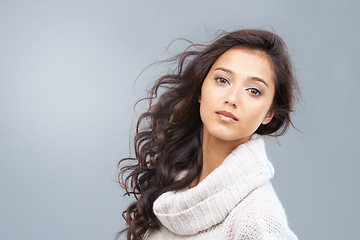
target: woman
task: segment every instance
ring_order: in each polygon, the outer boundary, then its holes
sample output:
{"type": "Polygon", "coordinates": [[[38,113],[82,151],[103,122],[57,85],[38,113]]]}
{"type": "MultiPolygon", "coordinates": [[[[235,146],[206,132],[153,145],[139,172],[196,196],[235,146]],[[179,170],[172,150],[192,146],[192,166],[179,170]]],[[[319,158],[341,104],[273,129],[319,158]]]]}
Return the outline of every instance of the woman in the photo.
{"type": "Polygon", "coordinates": [[[119,162],[132,161],[136,163],[122,167],[119,176],[119,181],[129,195],[133,194],[137,199],[123,214],[127,224],[127,239],[297,239],[288,226],[284,211],[269,180],[274,176],[274,170],[266,155],[263,136],[278,136],[284,134],[291,123],[290,116],[292,111],[296,86],[289,57],[284,42],[276,35],[268,31],[247,29],[228,33],[209,45],[191,45],[198,50],[188,50],[178,56],[178,66],[175,73],[160,77],[150,91],[150,105],[148,111],[142,114],[138,120],[134,144],[136,154],[134,158],[125,158],[119,162]],[[164,89],[158,97],[159,88],[164,89]],[[130,173],[124,180],[125,172],[130,173]]]}

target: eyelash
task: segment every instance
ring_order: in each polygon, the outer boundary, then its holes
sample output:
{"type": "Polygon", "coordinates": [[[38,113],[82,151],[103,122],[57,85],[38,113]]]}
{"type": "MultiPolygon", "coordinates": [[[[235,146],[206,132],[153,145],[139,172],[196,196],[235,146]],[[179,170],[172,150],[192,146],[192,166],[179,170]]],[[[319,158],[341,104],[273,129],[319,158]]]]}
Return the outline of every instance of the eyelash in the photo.
{"type": "Polygon", "coordinates": [[[225,79],[227,78],[220,77],[216,77],[215,79],[218,83],[222,84],[226,84],[224,82],[220,82],[223,80],[226,81],[227,84],[230,84],[229,80],[225,79]]]}
{"type": "Polygon", "coordinates": [[[259,89],[255,88],[250,88],[247,90],[250,90],[250,92],[252,95],[257,96],[262,95],[262,93],[259,89]],[[252,91],[254,90],[257,92],[255,94],[251,92],[252,91]]]}

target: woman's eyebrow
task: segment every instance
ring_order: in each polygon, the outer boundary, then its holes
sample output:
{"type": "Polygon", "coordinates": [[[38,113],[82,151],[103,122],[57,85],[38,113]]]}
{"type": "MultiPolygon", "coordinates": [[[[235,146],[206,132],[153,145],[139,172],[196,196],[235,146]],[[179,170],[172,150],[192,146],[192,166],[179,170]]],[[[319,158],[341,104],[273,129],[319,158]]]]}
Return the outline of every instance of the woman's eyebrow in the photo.
{"type": "MultiPolygon", "coordinates": [[[[219,67],[214,70],[220,70],[228,73],[232,75],[236,75],[235,74],[232,70],[226,68],[220,67],[219,67]]],[[[252,80],[262,82],[264,84],[268,87],[269,87],[267,83],[262,79],[258,77],[248,77],[249,80],[252,80]]]]}
{"type": "Polygon", "coordinates": [[[230,74],[234,75],[234,72],[232,70],[221,67],[219,67],[214,70],[221,70],[230,74]]]}
{"type": "Polygon", "coordinates": [[[257,81],[261,82],[267,86],[268,87],[269,87],[267,83],[262,79],[258,77],[249,77],[248,79],[257,81]]]}

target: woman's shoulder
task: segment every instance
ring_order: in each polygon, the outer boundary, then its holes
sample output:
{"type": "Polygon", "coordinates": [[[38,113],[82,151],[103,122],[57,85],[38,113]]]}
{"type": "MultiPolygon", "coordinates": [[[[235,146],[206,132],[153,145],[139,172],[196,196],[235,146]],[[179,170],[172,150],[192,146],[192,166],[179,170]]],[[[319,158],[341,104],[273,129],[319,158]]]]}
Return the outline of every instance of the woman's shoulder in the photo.
{"type": "Polygon", "coordinates": [[[232,236],[231,239],[273,239],[296,240],[297,238],[295,234],[290,230],[284,209],[270,181],[255,189],[244,198],[231,212],[225,221],[229,227],[229,231],[232,236]]]}

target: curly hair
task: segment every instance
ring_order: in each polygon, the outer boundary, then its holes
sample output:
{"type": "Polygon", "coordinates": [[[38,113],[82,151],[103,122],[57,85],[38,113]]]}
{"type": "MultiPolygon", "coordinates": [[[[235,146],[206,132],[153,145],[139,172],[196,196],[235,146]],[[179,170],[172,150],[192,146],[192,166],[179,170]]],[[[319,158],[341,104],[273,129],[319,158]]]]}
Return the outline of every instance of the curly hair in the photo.
{"type": "Polygon", "coordinates": [[[130,157],[120,160],[119,165],[126,161],[131,163],[120,168],[118,179],[119,183],[125,190],[127,195],[133,195],[136,200],[122,213],[127,225],[125,229],[116,235],[116,240],[122,233],[127,232],[127,239],[142,239],[149,230],[159,228],[159,224],[153,211],[153,203],[164,192],[182,189],[188,186],[200,174],[202,167],[202,122],[200,117],[198,100],[200,96],[202,84],[207,74],[214,63],[223,53],[232,48],[238,48],[256,50],[263,52],[270,58],[273,64],[275,79],[275,92],[271,108],[274,112],[274,116],[269,124],[259,126],[255,133],[262,135],[278,136],[284,134],[291,124],[290,114],[293,110],[294,98],[294,91],[297,87],[286,45],[280,37],[270,31],[251,29],[246,29],[224,34],[212,43],[208,45],[193,44],[182,53],[172,59],[178,62],[177,67],[173,73],[164,75],[157,80],[149,92],[149,96],[144,99],[149,100],[149,108],[139,117],[136,127],[136,133],[134,137],[134,147],[135,157],[130,157]],[[178,177],[180,173],[186,173],[180,180],[178,177]]]}

